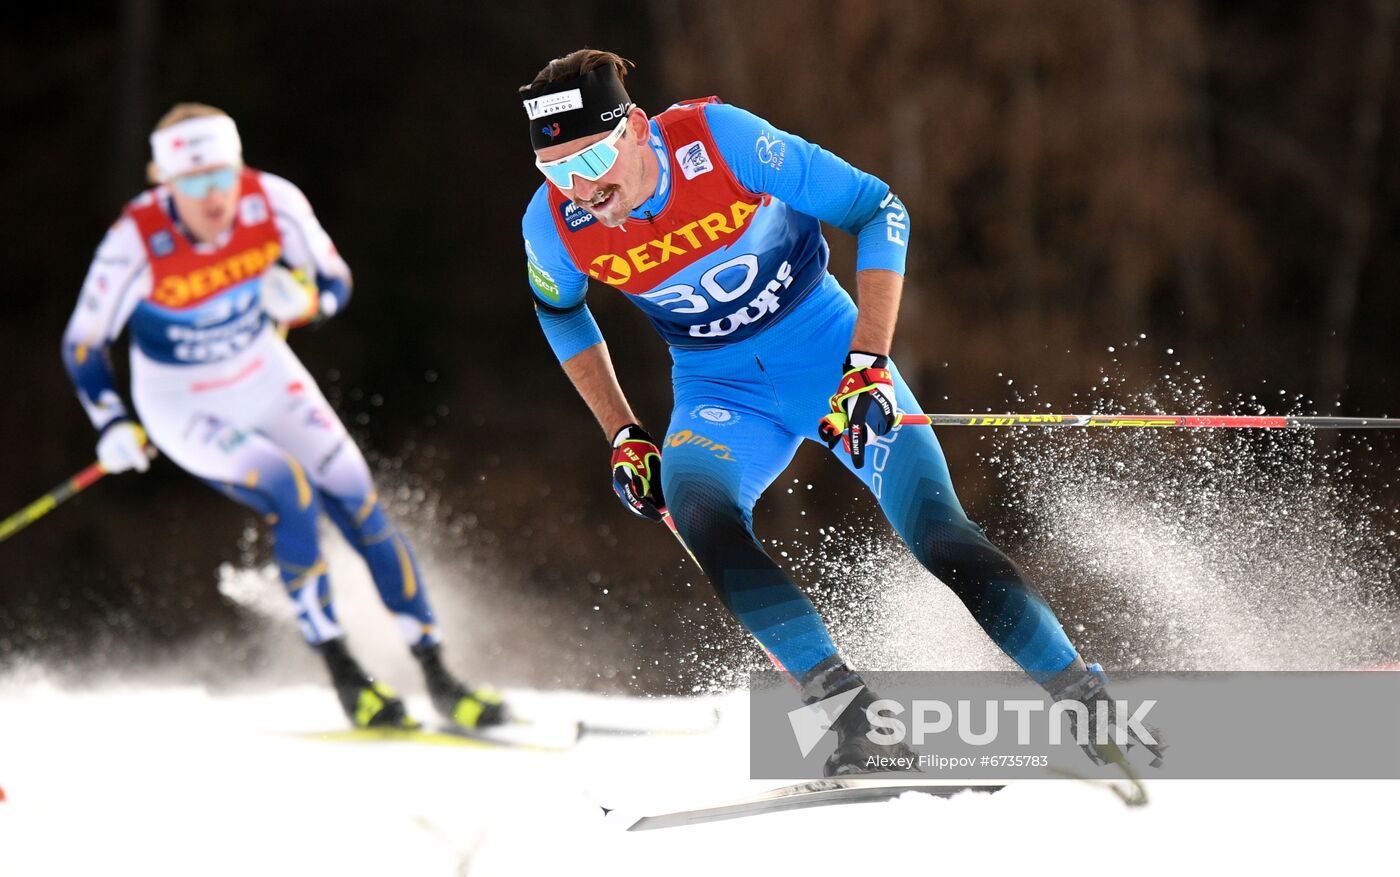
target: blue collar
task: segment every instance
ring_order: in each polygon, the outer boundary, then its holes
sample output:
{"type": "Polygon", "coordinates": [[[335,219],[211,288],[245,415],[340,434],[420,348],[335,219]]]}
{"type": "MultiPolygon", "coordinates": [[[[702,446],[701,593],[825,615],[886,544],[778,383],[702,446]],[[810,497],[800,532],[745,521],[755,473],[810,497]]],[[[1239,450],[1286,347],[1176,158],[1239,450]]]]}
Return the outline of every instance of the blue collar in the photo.
{"type": "Polygon", "coordinates": [[[660,138],[659,127],[654,119],[650,121],[651,133],[649,142],[658,162],[659,174],[656,189],[650,198],[630,212],[632,217],[638,219],[645,219],[650,215],[658,214],[665,208],[670,192],[669,162],[665,142],[660,138]]]}

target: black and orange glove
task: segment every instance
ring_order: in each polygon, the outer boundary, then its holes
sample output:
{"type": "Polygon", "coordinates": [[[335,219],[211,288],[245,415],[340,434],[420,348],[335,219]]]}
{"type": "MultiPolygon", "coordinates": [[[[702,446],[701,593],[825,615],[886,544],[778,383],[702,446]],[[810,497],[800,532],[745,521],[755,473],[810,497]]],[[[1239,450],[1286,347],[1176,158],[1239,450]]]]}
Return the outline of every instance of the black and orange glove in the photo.
{"type": "Polygon", "coordinates": [[[843,368],[843,375],[837,393],[830,398],[831,412],[819,423],[819,434],[831,449],[842,440],[855,468],[863,467],[866,447],[870,434],[883,435],[891,431],[896,424],[895,393],[887,356],[852,351],[847,355],[843,368]]]}
{"type": "Polygon", "coordinates": [[[613,438],[611,464],[614,490],[625,505],[635,514],[653,521],[662,521],[661,510],[665,507],[660,479],[661,451],[652,438],[638,425],[632,424],[622,428],[613,438]]]}

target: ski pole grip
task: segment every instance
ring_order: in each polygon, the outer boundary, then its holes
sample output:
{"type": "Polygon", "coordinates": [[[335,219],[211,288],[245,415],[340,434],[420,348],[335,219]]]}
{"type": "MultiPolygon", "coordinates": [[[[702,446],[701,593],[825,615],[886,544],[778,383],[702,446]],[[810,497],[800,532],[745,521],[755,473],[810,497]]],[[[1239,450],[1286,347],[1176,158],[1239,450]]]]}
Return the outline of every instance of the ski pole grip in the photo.
{"type": "Polygon", "coordinates": [[[149,460],[156,460],[159,456],[159,452],[155,445],[150,442],[149,437],[143,426],[136,424],[134,426],[138,442],[149,460]]]}

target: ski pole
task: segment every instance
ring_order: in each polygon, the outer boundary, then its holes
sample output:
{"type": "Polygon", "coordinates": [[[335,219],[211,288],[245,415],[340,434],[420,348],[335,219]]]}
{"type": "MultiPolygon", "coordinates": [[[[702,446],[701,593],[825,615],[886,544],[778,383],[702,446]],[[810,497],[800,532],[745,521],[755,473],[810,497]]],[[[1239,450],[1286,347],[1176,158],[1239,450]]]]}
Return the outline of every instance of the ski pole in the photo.
{"type": "MultiPolygon", "coordinates": [[[[17,532],[36,521],[73,496],[89,487],[109,473],[102,466],[100,462],[94,462],[55,488],[20,510],[0,522],[0,542],[5,541],[17,532]]],[[[138,434],[146,453],[152,460],[158,455],[155,447],[147,443],[144,429],[138,434]]]]}
{"type": "Polygon", "coordinates": [[[697,568],[701,568],[698,560],[685,541],[678,529],[669,511],[666,507],[662,507],[660,511],[663,521],[676,540],[695,564],[697,568]]]}
{"type": "Polygon", "coordinates": [[[937,426],[1006,427],[1097,427],[1210,429],[1233,428],[1259,429],[1301,428],[1324,429],[1400,429],[1400,418],[1379,418],[1300,416],[1164,415],[1125,415],[1103,414],[1067,415],[1059,414],[934,414],[903,412],[897,416],[897,423],[937,426]]]}
{"type": "MultiPolygon", "coordinates": [[[[661,507],[662,520],[689,557],[702,572],[704,571],[696,557],[680,533],[667,507],[661,507]]],[[[778,671],[786,675],[791,683],[796,687],[796,680],[788,673],[783,665],[760,641],[759,646],[778,671]]]]}

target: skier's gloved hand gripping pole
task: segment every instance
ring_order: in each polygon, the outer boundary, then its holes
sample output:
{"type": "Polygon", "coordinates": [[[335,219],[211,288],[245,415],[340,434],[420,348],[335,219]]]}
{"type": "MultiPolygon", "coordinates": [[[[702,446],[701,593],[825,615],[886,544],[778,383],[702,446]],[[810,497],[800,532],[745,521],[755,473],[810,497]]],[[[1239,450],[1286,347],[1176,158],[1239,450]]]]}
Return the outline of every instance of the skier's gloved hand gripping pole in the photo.
{"type": "Polygon", "coordinates": [[[661,451],[652,438],[640,425],[633,423],[623,427],[613,436],[611,464],[614,491],[626,507],[634,514],[652,521],[662,521],[666,503],[662,495],[660,473],[661,451]]]}
{"type": "Polygon", "coordinates": [[[89,487],[106,475],[133,469],[144,473],[149,467],[149,461],[158,456],[155,447],[148,443],[144,430],[138,425],[126,419],[121,419],[109,425],[103,432],[98,445],[99,459],[19,511],[0,522],[0,542],[4,541],[78,493],[89,487]]]}
{"type": "Polygon", "coordinates": [[[629,424],[618,431],[613,440],[612,469],[614,490],[629,511],[648,520],[663,522],[698,568],[699,563],[680,533],[665,504],[660,485],[660,450],[648,433],[637,424],[629,424]]]}
{"type": "Polygon", "coordinates": [[[862,468],[869,434],[886,435],[896,426],[895,394],[887,356],[851,351],[843,364],[843,375],[837,391],[830,399],[831,412],[819,423],[819,433],[831,449],[839,441],[843,442],[855,468],[862,468]]]}
{"type": "Polygon", "coordinates": [[[315,282],[309,279],[305,270],[288,268],[279,263],[268,270],[259,285],[260,304],[263,310],[274,322],[279,336],[285,340],[292,329],[319,325],[336,313],[339,304],[333,293],[320,291],[315,282]]]}

